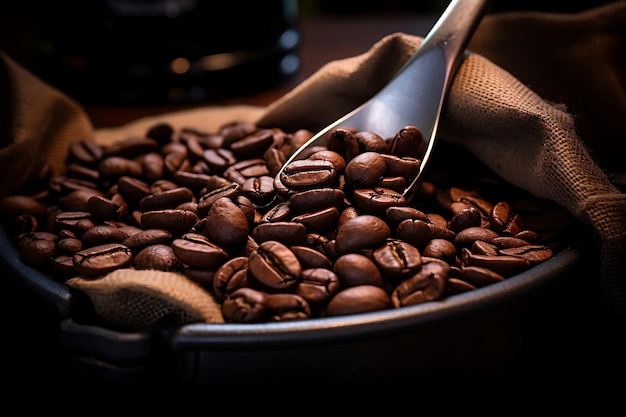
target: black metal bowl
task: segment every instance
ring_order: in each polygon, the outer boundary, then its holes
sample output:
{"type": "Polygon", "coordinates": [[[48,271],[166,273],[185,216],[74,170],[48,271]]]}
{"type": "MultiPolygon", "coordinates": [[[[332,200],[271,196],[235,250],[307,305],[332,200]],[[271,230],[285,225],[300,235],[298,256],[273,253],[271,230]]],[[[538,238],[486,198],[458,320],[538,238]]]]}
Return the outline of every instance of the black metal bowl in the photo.
{"type": "Polygon", "coordinates": [[[60,350],[78,373],[98,380],[122,383],[165,381],[178,384],[233,384],[265,382],[273,380],[343,382],[398,379],[454,375],[486,375],[505,372],[516,366],[524,347],[523,309],[536,295],[558,286],[568,278],[581,260],[581,245],[573,245],[558,252],[550,259],[524,272],[498,283],[440,300],[412,306],[368,313],[285,322],[253,324],[190,324],[175,328],[165,327],[144,332],[125,333],[77,320],[75,316],[78,299],[67,287],[20,261],[16,248],[2,228],[0,232],[0,250],[3,269],[30,292],[59,313],[60,350]]]}

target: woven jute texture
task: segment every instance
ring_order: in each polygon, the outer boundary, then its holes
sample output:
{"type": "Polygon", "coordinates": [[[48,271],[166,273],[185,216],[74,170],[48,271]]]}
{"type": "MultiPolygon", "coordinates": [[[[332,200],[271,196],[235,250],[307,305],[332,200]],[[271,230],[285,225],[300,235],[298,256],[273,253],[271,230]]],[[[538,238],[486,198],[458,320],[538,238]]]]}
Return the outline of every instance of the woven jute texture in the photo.
{"type": "MultiPolygon", "coordinates": [[[[594,230],[601,253],[599,276],[608,306],[626,324],[626,197],[595,155],[610,155],[616,142],[623,146],[626,111],[624,58],[626,54],[626,2],[616,2],[578,14],[519,13],[487,16],[481,24],[452,85],[440,124],[439,139],[464,146],[507,182],[559,204],[594,230]],[[573,112],[569,109],[567,99],[577,96],[570,83],[588,79],[589,85],[579,85],[579,92],[599,99],[573,112]],[[514,58],[545,57],[529,68],[514,58]],[[577,129],[595,123],[604,123],[597,136],[591,128],[585,128],[583,137],[577,129]],[[541,84],[542,75],[553,74],[552,83],[541,84]],[[516,46],[517,51],[502,45],[503,39],[516,46]],[[617,132],[618,136],[606,137],[605,132],[617,132]],[[535,37],[546,37],[551,41],[541,42],[535,37]],[[522,21],[524,29],[513,34],[522,21]],[[519,36],[527,37],[528,42],[519,42],[519,36]],[[593,66],[585,60],[593,56],[593,66]],[[552,56],[559,59],[545,64],[552,56]],[[550,67],[549,73],[541,63],[550,67]]],[[[207,107],[143,119],[118,128],[94,130],[79,105],[27,72],[5,55],[0,55],[0,89],[6,110],[0,124],[2,140],[0,152],[1,196],[16,191],[40,160],[50,160],[57,170],[62,170],[64,151],[70,142],[90,138],[104,144],[143,133],[153,123],[166,121],[175,128],[193,126],[212,131],[225,122],[243,120],[291,131],[302,128],[317,130],[358,106],[382,87],[421,43],[422,38],[402,33],[395,33],[383,38],[364,54],[329,63],[287,94],[266,108],[237,106],[223,108],[207,107]],[[23,170],[10,168],[18,162],[23,170]]],[[[102,318],[131,330],[149,326],[167,316],[175,316],[178,322],[222,322],[218,306],[210,294],[181,275],[163,272],[122,270],[94,280],[76,276],[67,284],[88,294],[102,318]]]]}

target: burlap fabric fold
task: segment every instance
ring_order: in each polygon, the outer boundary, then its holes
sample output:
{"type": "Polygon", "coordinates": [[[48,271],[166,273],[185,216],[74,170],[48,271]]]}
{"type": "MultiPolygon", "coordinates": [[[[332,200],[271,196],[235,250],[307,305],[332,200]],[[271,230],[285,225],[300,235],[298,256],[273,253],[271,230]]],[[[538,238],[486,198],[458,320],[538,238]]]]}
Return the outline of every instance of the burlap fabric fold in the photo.
{"type": "MultiPolygon", "coordinates": [[[[485,16],[453,83],[440,126],[440,138],[466,147],[505,180],[538,196],[555,201],[595,230],[601,250],[600,278],[607,302],[616,315],[626,324],[626,197],[613,181],[616,164],[608,171],[595,156],[594,150],[624,142],[625,94],[626,76],[622,57],[626,56],[626,1],[573,15],[538,13],[512,13],[485,16]],[[581,94],[591,94],[600,100],[571,112],[566,98],[576,96],[571,84],[581,79],[589,82],[579,88],[581,94]],[[514,60],[519,56],[558,58],[547,63],[551,72],[546,75],[544,66],[514,60]],[[602,132],[618,132],[610,139],[587,128],[583,137],[577,128],[601,121],[609,125],[602,126],[602,132]],[[534,90],[532,85],[542,78],[555,78],[542,84],[545,96],[534,90]],[[508,38],[519,51],[503,47],[508,38]],[[515,32],[521,22],[524,28],[523,36],[515,32]],[[528,39],[527,43],[513,42],[521,36],[528,39]],[[538,42],[548,35],[551,42],[538,42]],[[593,65],[585,60],[594,57],[593,65]]],[[[77,105],[51,88],[39,82],[3,55],[4,75],[10,82],[5,85],[9,106],[19,105],[2,124],[3,139],[0,162],[25,161],[24,170],[17,173],[6,163],[2,163],[2,194],[16,191],[38,158],[55,159],[55,166],[60,167],[60,153],[70,142],[91,136],[102,144],[143,133],[155,122],[166,121],[176,128],[194,126],[211,131],[229,120],[248,120],[267,127],[280,127],[287,131],[302,128],[316,130],[356,107],[376,92],[400,67],[422,41],[419,37],[397,33],[383,38],[364,54],[329,63],[293,90],[266,108],[239,106],[223,108],[208,107],[143,119],[122,127],[94,131],[77,105]],[[36,89],[26,88],[25,83],[38,83],[36,89]],[[57,123],[48,122],[52,114],[57,123]]],[[[66,283],[86,293],[104,318],[125,328],[142,328],[163,317],[159,312],[130,317],[138,311],[145,311],[146,292],[151,305],[170,316],[173,310],[180,323],[197,321],[217,322],[221,320],[218,309],[193,303],[213,302],[211,296],[196,285],[186,286],[184,295],[177,295],[180,285],[178,274],[162,273],[140,280],[130,271],[94,281],[76,277],[66,283]],[[129,288],[136,296],[117,297],[122,292],[129,294],[129,288]],[[124,300],[114,307],[108,303],[124,300]]]]}

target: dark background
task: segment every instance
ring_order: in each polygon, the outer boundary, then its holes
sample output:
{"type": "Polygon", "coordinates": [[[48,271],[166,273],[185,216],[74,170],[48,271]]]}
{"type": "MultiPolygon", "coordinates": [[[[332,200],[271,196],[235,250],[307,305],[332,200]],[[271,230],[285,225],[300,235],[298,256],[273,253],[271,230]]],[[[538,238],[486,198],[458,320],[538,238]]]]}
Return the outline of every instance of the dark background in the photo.
{"type": "MultiPolygon", "coordinates": [[[[394,411],[394,404],[407,404],[407,398],[427,401],[423,394],[437,392],[450,400],[471,392],[474,401],[480,401],[515,391],[521,401],[511,403],[503,411],[510,411],[524,402],[537,397],[556,397],[565,404],[578,402],[592,394],[598,399],[598,408],[612,400],[616,390],[623,390],[626,373],[625,346],[622,328],[605,308],[599,289],[591,277],[596,276],[599,254],[591,250],[567,284],[538,295],[527,307],[524,328],[520,329],[525,335],[525,355],[518,365],[505,375],[477,380],[398,381],[391,389],[414,388],[411,397],[392,395],[377,399],[390,405],[389,411],[394,411]],[[558,394],[564,387],[569,391],[558,394]]],[[[5,285],[2,290],[3,356],[5,360],[2,377],[9,385],[9,395],[15,392],[30,392],[37,396],[47,393],[58,395],[57,400],[65,401],[69,398],[59,393],[97,393],[104,388],[111,388],[96,378],[79,378],[67,365],[65,353],[59,346],[57,313],[51,306],[43,304],[39,298],[4,274],[5,285]]],[[[0,48],[27,67],[36,69],[34,60],[41,20],[51,21],[69,2],[38,2],[24,0],[19,2],[4,3],[0,12],[0,48]]],[[[348,20],[353,15],[402,14],[439,14],[448,2],[436,1],[367,1],[302,0],[297,3],[301,19],[313,19],[319,16],[339,16],[348,20]]],[[[572,13],[611,2],[609,1],[554,2],[533,0],[521,1],[496,1],[491,8],[492,12],[528,10],[572,13]]],[[[321,401],[343,394],[339,391],[329,392],[320,387],[318,394],[308,397],[321,401]]],[[[60,25],[57,29],[81,37],[84,33],[72,32],[72,27],[60,25]]],[[[228,15],[226,25],[240,22],[237,15],[228,15]]],[[[222,23],[213,16],[207,16],[207,26],[222,23]]],[[[370,385],[368,393],[384,388],[370,385]]],[[[54,401],[62,408],[73,403],[54,401]]],[[[277,392],[290,386],[287,381],[284,387],[275,387],[277,392]]],[[[210,398],[214,390],[202,393],[210,398]]],[[[82,19],[86,16],[76,15],[71,18],[82,19]]],[[[444,410],[446,403],[438,403],[444,410]]]]}

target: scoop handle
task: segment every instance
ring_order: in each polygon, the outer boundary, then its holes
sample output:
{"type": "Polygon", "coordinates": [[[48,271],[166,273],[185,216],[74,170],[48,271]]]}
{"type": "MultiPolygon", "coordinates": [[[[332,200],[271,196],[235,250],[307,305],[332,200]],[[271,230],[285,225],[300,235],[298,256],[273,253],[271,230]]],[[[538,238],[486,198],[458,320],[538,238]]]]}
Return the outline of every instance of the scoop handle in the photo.
{"type": "MultiPolygon", "coordinates": [[[[449,71],[453,75],[462,60],[463,53],[482,18],[491,4],[491,0],[452,0],[449,5],[425,37],[420,48],[423,52],[437,46],[443,50],[450,66],[449,71]]],[[[409,61],[415,58],[413,56],[409,61]]]]}

